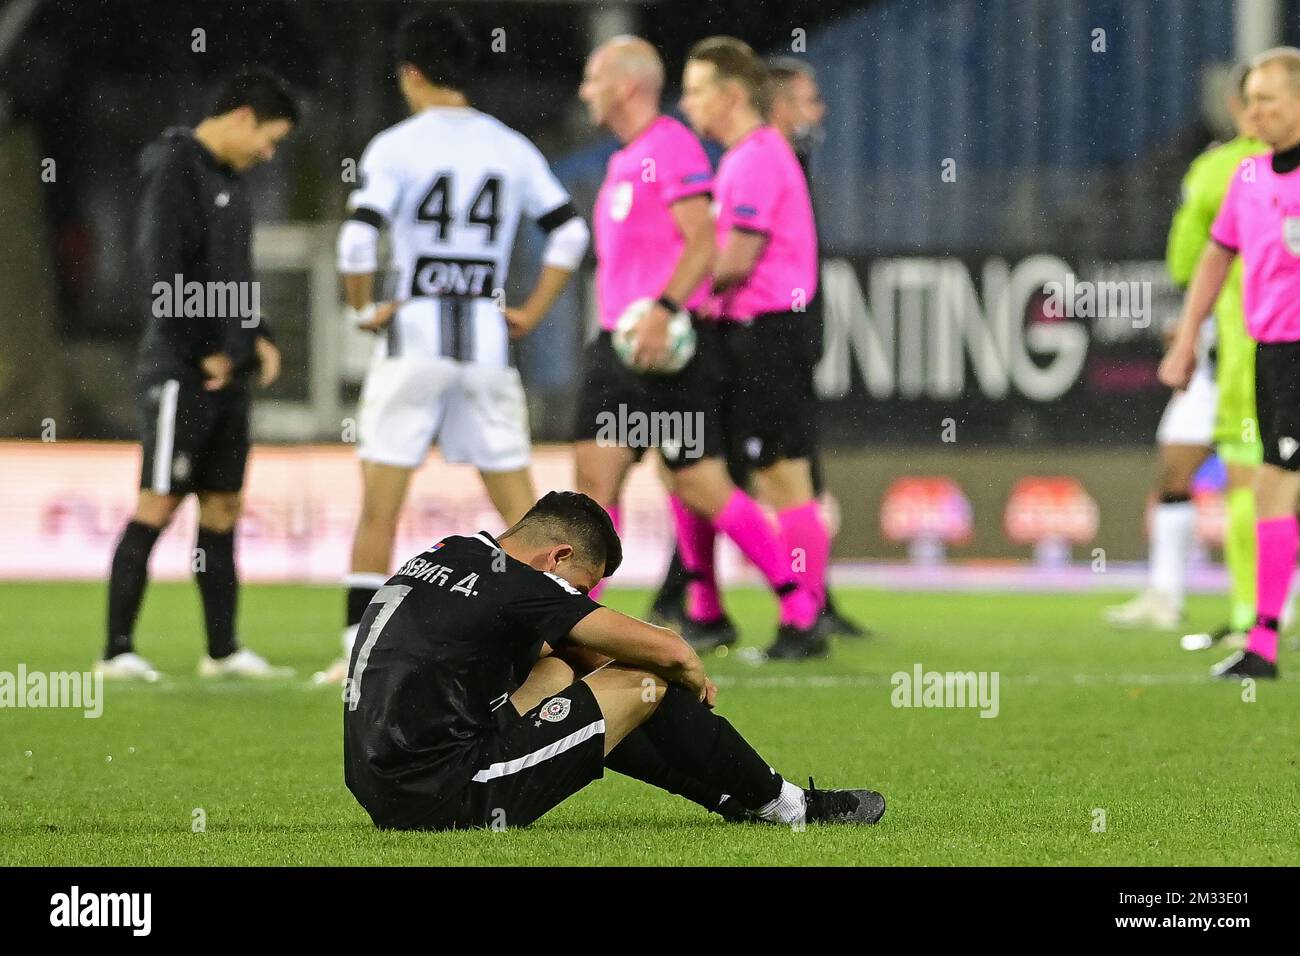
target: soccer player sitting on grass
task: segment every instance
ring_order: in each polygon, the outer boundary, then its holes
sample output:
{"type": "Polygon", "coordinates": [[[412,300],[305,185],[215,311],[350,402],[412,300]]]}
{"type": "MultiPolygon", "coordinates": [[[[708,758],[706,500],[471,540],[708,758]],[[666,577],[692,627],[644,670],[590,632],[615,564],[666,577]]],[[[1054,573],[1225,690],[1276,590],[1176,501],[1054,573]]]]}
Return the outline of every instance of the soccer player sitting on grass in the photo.
{"type": "Polygon", "coordinates": [[[377,593],[362,619],[351,657],[344,696],[344,759],[346,785],[380,828],[437,830],[528,825],[611,768],[689,798],[730,819],[782,823],[875,823],[885,812],[883,796],[865,790],[804,790],[783,779],[714,708],[717,692],[696,654],[678,635],[594,603],[586,593],[621,564],[621,545],[608,514],[591,498],[574,492],[550,492],[498,540],[485,533],[448,537],[401,567],[377,593]]]}

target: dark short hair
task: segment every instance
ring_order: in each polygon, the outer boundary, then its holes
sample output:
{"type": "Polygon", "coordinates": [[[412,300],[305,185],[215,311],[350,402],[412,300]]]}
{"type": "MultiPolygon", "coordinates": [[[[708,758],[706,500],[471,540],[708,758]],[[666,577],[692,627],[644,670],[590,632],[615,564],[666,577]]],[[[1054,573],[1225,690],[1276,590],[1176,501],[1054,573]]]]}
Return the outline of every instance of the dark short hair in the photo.
{"type": "Polygon", "coordinates": [[[265,68],[245,68],[224,78],[218,86],[209,116],[219,116],[244,106],[250,107],[258,124],[283,118],[296,126],[299,120],[299,109],[288,85],[279,75],[265,68]]]}
{"type": "Polygon", "coordinates": [[[813,67],[805,61],[789,56],[772,57],[765,63],[770,84],[778,87],[782,87],[795,77],[801,75],[815,81],[816,77],[813,67]]]}
{"type": "Polygon", "coordinates": [[[470,80],[475,58],[474,42],[463,22],[457,15],[449,11],[417,13],[402,23],[397,42],[397,58],[399,63],[407,63],[416,68],[430,84],[460,91],[464,89],[470,80]]]}
{"type": "Polygon", "coordinates": [[[603,577],[610,577],[622,563],[622,546],[609,514],[593,499],[583,493],[568,491],[551,491],[534,504],[521,520],[501,535],[502,539],[519,531],[539,540],[553,542],[568,542],[574,546],[578,560],[589,562],[595,566],[604,565],[603,577]]]}
{"type": "Polygon", "coordinates": [[[718,80],[734,80],[740,83],[748,92],[752,105],[761,112],[767,112],[767,71],[762,61],[750,46],[738,38],[727,36],[715,36],[697,42],[688,52],[688,60],[711,63],[715,68],[718,80]]]}

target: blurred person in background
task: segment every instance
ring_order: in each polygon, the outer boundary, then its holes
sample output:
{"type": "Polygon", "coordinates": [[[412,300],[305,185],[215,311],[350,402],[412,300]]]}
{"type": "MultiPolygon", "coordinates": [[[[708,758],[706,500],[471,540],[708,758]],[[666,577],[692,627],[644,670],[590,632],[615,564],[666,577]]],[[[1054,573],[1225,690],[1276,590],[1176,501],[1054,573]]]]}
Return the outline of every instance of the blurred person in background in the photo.
{"type": "Polygon", "coordinates": [[[1296,513],[1300,498],[1300,129],[1300,49],[1285,47],[1266,51],[1253,60],[1247,83],[1247,118],[1255,134],[1273,151],[1244,159],[1232,179],[1191,282],[1176,336],[1159,369],[1161,382],[1185,390],[1198,369],[1197,341],[1239,255],[1243,266],[1243,298],[1247,329],[1255,341],[1255,398],[1264,458],[1256,473],[1256,617],[1244,647],[1211,668],[1213,676],[1228,679],[1277,678],[1279,618],[1294,571],[1300,534],[1296,513]]]}
{"type": "Polygon", "coordinates": [[[185,496],[193,492],[199,501],[199,525],[193,565],[202,600],[208,648],[198,667],[200,676],[280,677],[290,673],[238,644],[235,631],[238,591],[233,542],[249,448],[249,379],[256,373],[263,388],[273,383],[279,374],[280,354],[262,314],[251,262],[252,209],[241,174],[273,158],[277,146],[299,121],[298,107],[284,82],[268,70],[249,70],[224,80],[209,114],[193,129],[170,127],[140,157],[142,185],[134,253],[141,283],[139,303],[150,311],[137,366],[143,462],[137,506],[116,547],[110,571],[106,651],[94,668],[108,678],[156,680],[159,672],[134,649],[134,631],[145,588],[151,551],[185,496]]]}
{"type": "MultiPolygon", "coordinates": [[[[826,111],[812,66],[792,57],[781,57],[768,61],[768,121],[789,141],[803,169],[811,193],[811,153],[823,137],[822,125],[826,111]]],[[[675,547],[666,575],[653,600],[650,612],[651,620],[680,628],[686,615],[685,603],[689,577],[681,560],[680,549],[675,547]]],[[[825,486],[819,449],[814,445],[810,460],[814,489],[823,511],[823,518],[833,538],[838,529],[839,502],[825,486]]],[[[833,634],[844,637],[866,637],[870,631],[839,613],[828,588],[819,624],[833,634]]],[[[823,344],[823,324],[820,296],[815,296],[807,305],[809,362],[813,367],[820,360],[823,344]]],[[[728,468],[734,483],[749,488],[750,478],[744,458],[729,449],[728,468]]],[[[759,497],[762,501],[762,489],[758,488],[759,497]]]]}
{"type": "MultiPolygon", "coordinates": [[[[526,137],[470,105],[465,90],[474,72],[474,44],[464,25],[450,12],[416,14],[403,25],[399,38],[398,81],[412,116],[375,136],[361,157],[359,185],[348,200],[349,214],[338,236],[338,266],[343,277],[349,321],[379,338],[361,393],[358,424],[364,496],[346,585],[344,652],[349,653],[365,609],[389,575],[398,519],[413,475],[436,438],[446,461],[473,464],[507,527],[520,519],[535,499],[530,472],[531,446],[524,390],[512,357],[511,340],[527,334],[544,318],[585,256],[590,232],[539,150],[526,137]],[[518,223],[526,215],[548,235],[541,272],[528,299],[518,308],[503,308],[495,296],[505,285],[518,223]],[[391,301],[374,300],[380,228],[390,229],[396,285],[391,301]]],[[[346,658],[313,679],[334,684],[346,675],[346,658]]]]}
{"type": "MultiPolygon", "coordinates": [[[[769,658],[797,660],[828,655],[830,634],[819,623],[831,539],[814,495],[809,462],[817,422],[805,307],[817,292],[818,266],[816,226],[804,172],[787,139],[765,120],[768,70],[747,44],[733,37],[719,36],[700,41],[690,51],[684,73],[682,107],[696,131],[725,145],[714,182],[717,234],[707,328],[716,367],[709,407],[719,409],[727,453],[741,458],[769,506],[776,512],[781,564],[794,575],[795,591],[782,605],[776,638],[766,651],[769,658]]],[[[697,509],[677,509],[678,540],[690,579],[691,602],[682,633],[698,649],[725,642],[727,618],[720,602],[712,557],[713,537],[697,509]],[[714,610],[716,618],[700,617],[701,609],[714,610]]],[[[767,516],[757,510],[752,521],[767,523],[767,516]]]]}
{"type": "MultiPolygon", "coordinates": [[[[1115,626],[1173,629],[1183,621],[1188,564],[1195,542],[1196,509],[1191,497],[1193,478],[1215,446],[1227,469],[1225,559],[1231,578],[1232,603],[1228,625],[1202,635],[1187,635],[1184,647],[1202,647],[1222,640],[1242,642],[1254,618],[1254,501],[1251,487],[1255,468],[1263,458],[1254,411],[1254,344],[1247,333],[1241,298],[1241,262],[1235,262],[1214,308],[1214,322],[1203,327],[1197,371],[1186,388],[1170,397],[1157,433],[1159,464],[1155,492],[1157,501],[1151,525],[1148,587],[1132,601],[1106,609],[1106,619],[1115,626]]],[[[1182,198],[1169,232],[1166,259],[1170,277],[1185,290],[1210,237],[1210,229],[1241,161],[1268,148],[1254,136],[1243,101],[1248,65],[1234,69],[1226,104],[1237,135],[1226,143],[1214,145],[1195,160],[1182,180],[1182,198]]]]}

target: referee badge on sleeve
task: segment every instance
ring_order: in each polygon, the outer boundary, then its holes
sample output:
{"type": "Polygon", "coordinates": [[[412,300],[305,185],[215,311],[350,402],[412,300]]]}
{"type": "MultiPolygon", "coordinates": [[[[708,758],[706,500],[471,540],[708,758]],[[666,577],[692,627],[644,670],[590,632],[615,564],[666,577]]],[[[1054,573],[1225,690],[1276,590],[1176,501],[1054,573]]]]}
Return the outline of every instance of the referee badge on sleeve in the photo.
{"type": "Polygon", "coordinates": [[[571,703],[569,699],[560,697],[555,697],[542,706],[539,715],[541,719],[550,722],[560,722],[568,716],[571,708],[571,703]]]}
{"type": "Polygon", "coordinates": [[[1282,239],[1289,253],[1300,258],[1300,216],[1288,215],[1283,218],[1282,229],[1282,239]]]}

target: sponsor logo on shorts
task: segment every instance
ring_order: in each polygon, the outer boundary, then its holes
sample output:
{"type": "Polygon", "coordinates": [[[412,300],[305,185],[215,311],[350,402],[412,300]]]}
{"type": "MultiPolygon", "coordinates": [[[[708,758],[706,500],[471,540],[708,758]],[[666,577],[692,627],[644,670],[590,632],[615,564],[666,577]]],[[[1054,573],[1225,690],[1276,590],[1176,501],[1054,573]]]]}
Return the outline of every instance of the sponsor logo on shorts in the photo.
{"type": "Polygon", "coordinates": [[[186,453],[176,454],[173,460],[172,472],[172,476],[175,480],[182,481],[187,480],[191,472],[191,462],[189,457],[186,453]]]}
{"type": "Polygon", "coordinates": [[[747,456],[752,460],[756,460],[761,456],[763,444],[761,438],[757,437],[750,437],[745,442],[745,451],[747,456]]]}
{"type": "Polygon", "coordinates": [[[569,699],[557,697],[547,702],[541,709],[539,715],[541,719],[550,722],[560,722],[567,717],[571,709],[571,703],[569,699]]]}
{"type": "Polygon", "coordinates": [[[425,256],[418,259],[413,272],[411,291],[411,296],[458,295],[476,297],[490,297],[495,286],[495,262],[491,260],[438,258],[425,256]]]}
{"type": "Polygon", "coordinates": [[[1287,436],[1279,439],[1278,444],[1279,453],[1284,461],[1289,461],[1300,446],[1300,443],[1294,438],[1287,436]]]}

